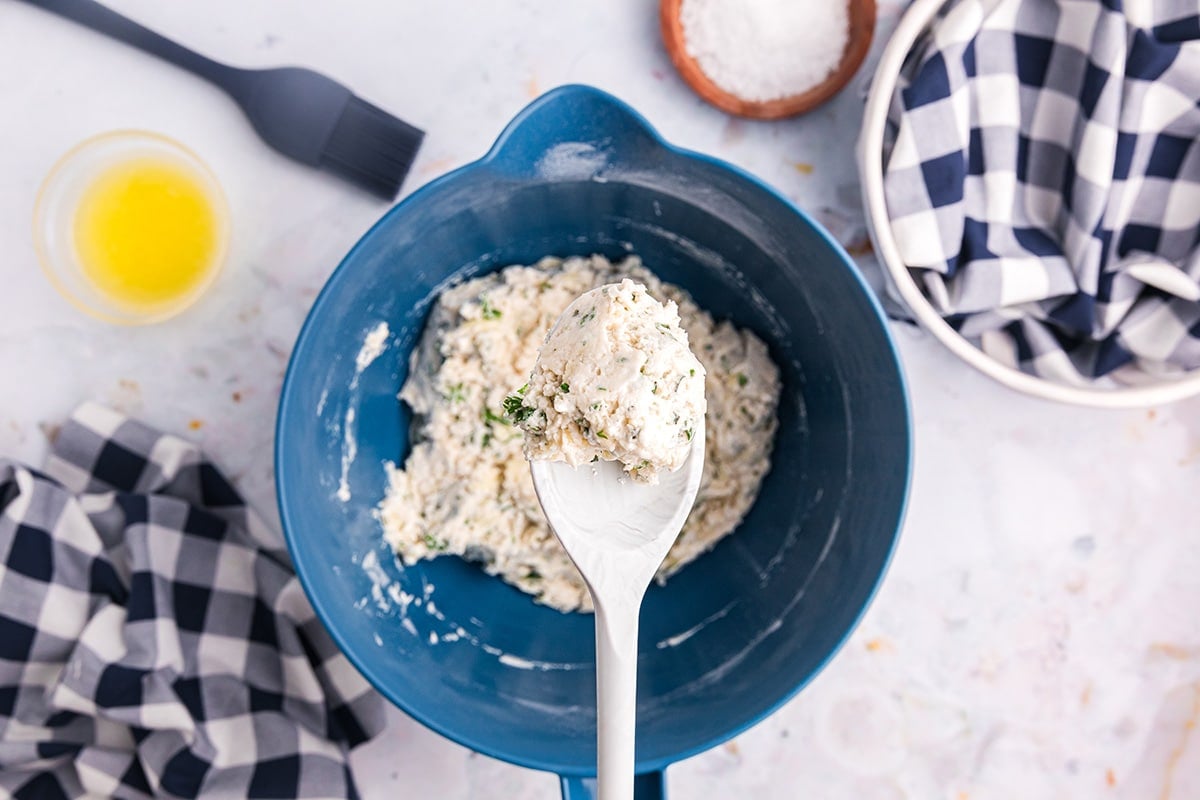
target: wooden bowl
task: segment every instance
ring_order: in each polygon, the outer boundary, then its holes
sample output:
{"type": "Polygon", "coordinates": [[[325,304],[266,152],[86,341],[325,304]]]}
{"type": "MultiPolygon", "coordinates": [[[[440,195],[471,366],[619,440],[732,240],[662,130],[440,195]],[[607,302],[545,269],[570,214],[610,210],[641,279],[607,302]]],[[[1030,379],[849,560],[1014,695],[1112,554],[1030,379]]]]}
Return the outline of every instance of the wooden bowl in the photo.
{"type": "MultiPolygon", "coordinates": [[[[751,119],[768,120],[787,118],[808,112],[830,99],[846,85],[864,60],[872,41],[876,18],[876,0],[843,0],[849,3],[849,34],[845,51],[837,67],[823,82],[800,94],[767,101],[750,101],[729,93],[714,83],[688,53],[680,13],[683,0],[660,0],[660,24],[665,47],[674,65],[686,83],[704,100],[726,112],[751,119]]],[[[837,0],[820,0],[820,2],[833,2],[837,0]]]]}

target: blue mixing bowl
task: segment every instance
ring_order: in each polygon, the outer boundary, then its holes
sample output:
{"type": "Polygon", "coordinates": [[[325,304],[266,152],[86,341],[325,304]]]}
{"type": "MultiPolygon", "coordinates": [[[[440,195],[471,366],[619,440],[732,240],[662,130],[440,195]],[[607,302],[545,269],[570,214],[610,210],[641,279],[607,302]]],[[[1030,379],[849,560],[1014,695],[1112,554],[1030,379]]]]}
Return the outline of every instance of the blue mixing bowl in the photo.
{"type": "Polygon", "coordinates": [[[902,373],[881,311],[845,253],[817,224],[753,177],[719,161],[668,146],[631,108],[597,89],[570,85],[549,92],[520,113],[484,158],[427,185],[390,211],[350,252],[317,299],[296,344],[282,392],[276,442],[278,495],[286,537],[299,577],[321,619],[349,658],[380,692],[422,723],[472,749],[523,766],[559,773],[567,796],[585,798],[595,770],[593,628],[590,615],[558,613],[459,559],[443,558],[402,569],[391,557],[372,512],[385,493],[384,461],[403,461],[409,445],[409,414],[395,399],[431,303],[447,282],[551,255],[637,253],[663,279],[686,287],[704,309],[752,329],[767,342],[782,373],[783,394],[772,468],[753,508],[737,531],[661,587],[650,587],[641,617],[637,758],[639,799],[661,797],[664,767],[730,738],[778,708],[821,669],[855,626],[884,572],[901,522],[910,474],[910,425],[902,373]],[[382,321],[391,329],[382,355],[364,367],[355,361],[365,336],[382,321]]]}

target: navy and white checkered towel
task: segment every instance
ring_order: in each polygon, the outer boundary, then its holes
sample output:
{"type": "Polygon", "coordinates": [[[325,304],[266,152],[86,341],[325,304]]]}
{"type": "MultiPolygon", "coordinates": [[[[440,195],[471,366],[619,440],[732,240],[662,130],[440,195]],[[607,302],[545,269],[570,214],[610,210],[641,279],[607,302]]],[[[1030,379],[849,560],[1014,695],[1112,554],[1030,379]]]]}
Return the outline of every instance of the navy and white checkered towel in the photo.
{"type": "Polygon", "coordinates": [[[357,796],[346,766],[346,751],[382,728],[382,702],[331,642],[311,609],[278,542],[193,444],[155,431],[99,406],[83,406],[60,432],[43,473],[0,460],[0,796],[43,799],[88,797],[341,798],[357,796]]]}
{"type": "Polygon", "coordinates": [[[962,333],[1000,361],[1056,381],[1080,384],[1104,375],[1131,378],[1139,370],[1166,375],[1200,367],[1200,10],[1194,1],[1111,0],[952,0],[910,56],[892,105],[889,144],[885,157],[885,195],[900,252],[932,304],[962,333]]]}

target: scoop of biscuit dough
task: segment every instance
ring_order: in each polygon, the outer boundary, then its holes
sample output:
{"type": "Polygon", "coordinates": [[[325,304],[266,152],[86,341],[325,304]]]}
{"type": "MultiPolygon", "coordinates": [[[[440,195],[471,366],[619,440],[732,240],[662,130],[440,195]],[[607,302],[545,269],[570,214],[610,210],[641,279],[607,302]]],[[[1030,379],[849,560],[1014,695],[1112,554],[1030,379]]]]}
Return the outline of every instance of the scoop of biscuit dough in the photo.
{"type": "Polygon", "coordinates": [[[528,384],[506,400],[506,412],[525,433],[524,450],[527,459],[561,461],[576,465],[598,460],[619,461],[633,479],[650,484],[657,483],[661,472],[678,470],[688,456],[694,433],[705,413],[705,369],[691,351],[674,302],[660,303],[640,284],[624,278],[619,284],[607,284],[585,293],[569,305],[552,328],[540,350],[528,384]]]}

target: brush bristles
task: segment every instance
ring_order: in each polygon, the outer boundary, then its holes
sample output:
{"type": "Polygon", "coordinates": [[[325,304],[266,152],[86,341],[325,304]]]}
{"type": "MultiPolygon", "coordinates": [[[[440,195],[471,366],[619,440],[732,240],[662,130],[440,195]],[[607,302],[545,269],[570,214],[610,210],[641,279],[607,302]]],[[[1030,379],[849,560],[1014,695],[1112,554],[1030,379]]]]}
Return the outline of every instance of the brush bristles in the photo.
{"type": "Polygon", "coordinates": [[[321,159],[321,166],[337,173],[367,190],[385,199],[394,199],[415,158],[423,138],[423,132],[356,96],[352,96],[345,107],[324,148],[321,159]]]}

